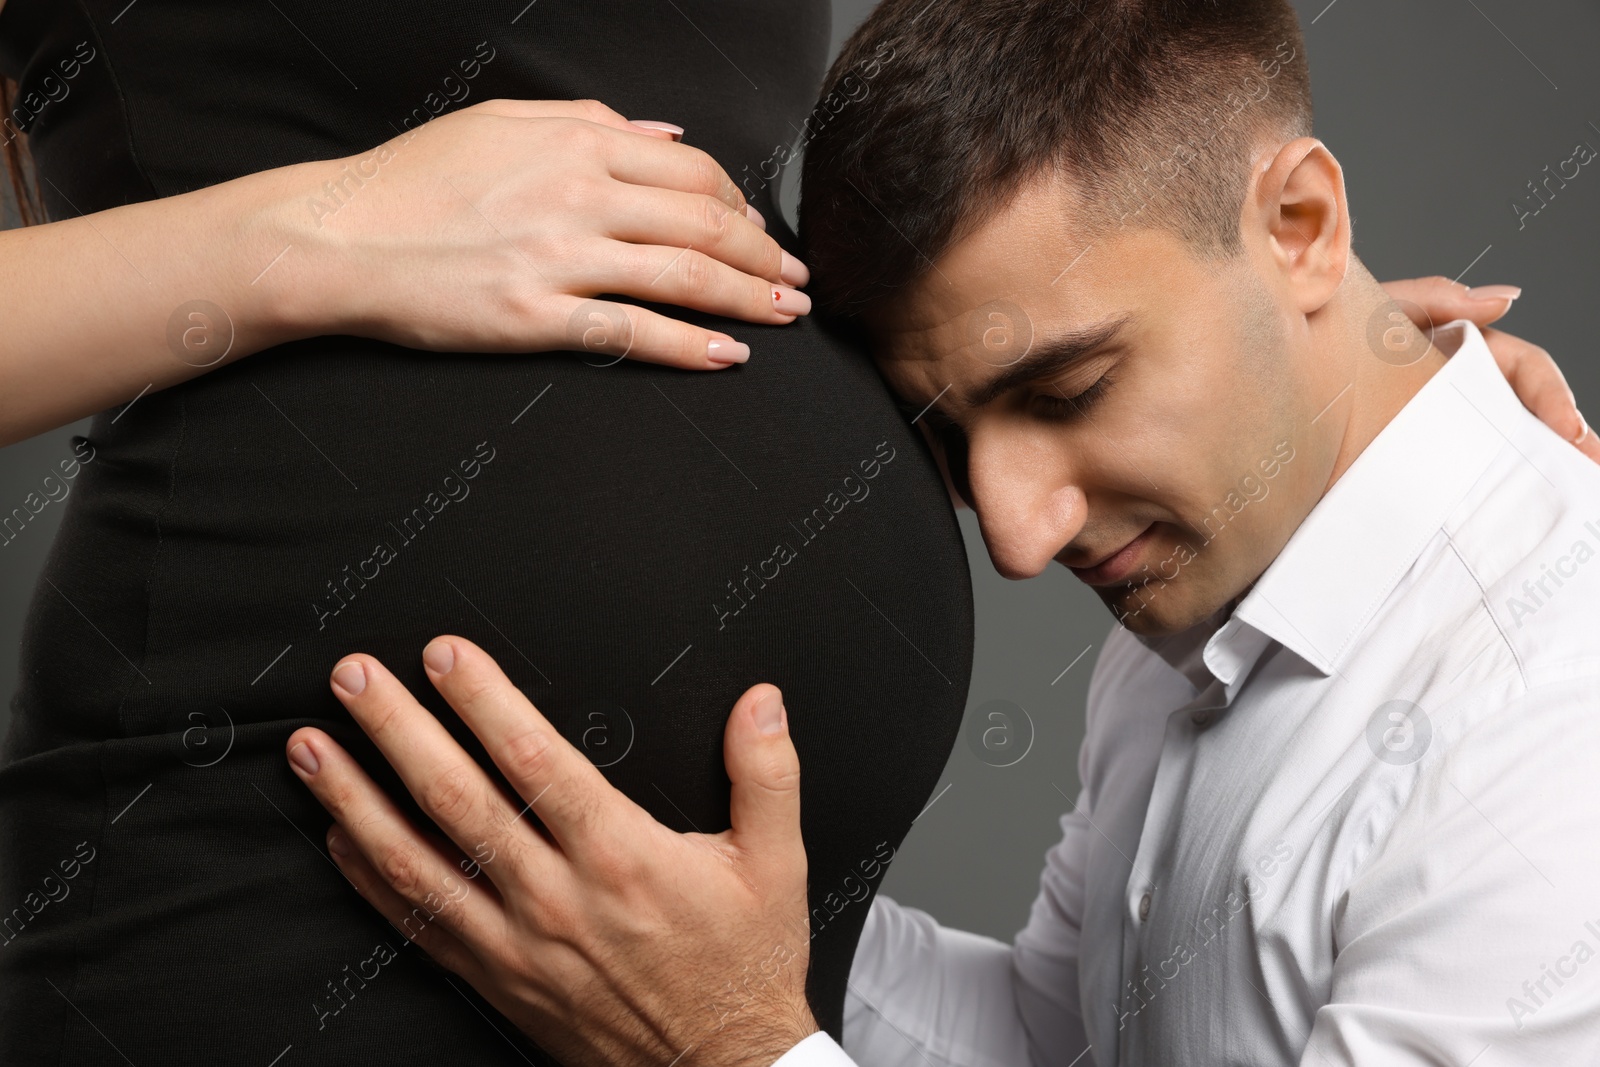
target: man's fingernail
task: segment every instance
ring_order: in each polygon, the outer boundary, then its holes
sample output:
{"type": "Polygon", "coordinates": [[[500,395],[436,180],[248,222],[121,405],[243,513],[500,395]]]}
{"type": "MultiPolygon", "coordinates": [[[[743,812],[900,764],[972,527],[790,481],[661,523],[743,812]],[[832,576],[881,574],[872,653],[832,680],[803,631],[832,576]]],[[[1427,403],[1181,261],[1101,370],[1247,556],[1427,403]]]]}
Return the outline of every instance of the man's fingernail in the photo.
{"type": "Polygon", "coordinates": [[[726,338],[714,338],[708,342],[707,357],[710,362],[726,365],[748,362],[750,354],[749,345],[726,338]]]}
{"type": "Polygon", "coordinates": [[[340,857],[348,857],[351,851],[348,839],[334,828],[327,836],[327,841],[330,852],[340,857]]]}
{"type": "Polygon", "coordinates": [[[781,313],[796,316],[809,313],[811,306],[810,298],[803,293],[791,288],[778,286],[771,289],[773,309],[781,313]]]}
{"type": "Polygon", "coordinates": [[[784,727],[784,708],[781,693],[775,690],[764,695],[757,704],[754,710],[755,723],[759,732],[766,735],[778,734],[784,727]]]}
{"type": "Polygon", "coordinates": [[[631,124],[642,128],[666,132],[672,135],[675,141],[681,138],[685,131],[682,127],[669,123],[656,120],[629,120],[631,124]]]}
{"type": "Polygon", "coordinates": [[[1580,420],[1580,430],[1573,440],[1573,444],[1579,444],[1589,435],[1589,427],[1581,411],[1577,413],[1580,420]]]}
{"type": "Polygon", "coordinates": [[[306,743],[302,742],[294,746],[288,754],[291,761],[308,775],[315,775],[319,769],[319,763],[314,753],[306,743]]]}
{"type": "Polygon", "coordinates": [[[780,276],[783,281],[791,286],[802,287],[810,281],[810,273],[805,264],[796,257],[785,251],[781,255],[780,276]]]}
{"type": "Polygon", "coordinates": [[[768,229],[763,215],[752,205],[747,202],[744,208],[744,212],[750,220],[764,230],[768,229]]]}
{"type": "Polygon", "coordinates": [[[332,677],[334,684],[350,696],[357,696],[364,690],[366,683],[366,677],[363,665],[358,661],[351,661],[340,665],[334,671],[332,677]]]}
{"type": "Polygon", "coordinates": [[[429,669],[438,674],[448,673],[453,668],[454,658],[453,646],[449,643],[441,640],[433,640],[425,648],[422,655],[424,663],[429,669]]]}
{"type": "Polygon", "coordinates": [[[1469,289],[1466,296],[1475,301],[1500,300],[1514,300],[1520,297],[1522,291],[1520,287],[1505,285],[1487,285],[1469,289]]]}

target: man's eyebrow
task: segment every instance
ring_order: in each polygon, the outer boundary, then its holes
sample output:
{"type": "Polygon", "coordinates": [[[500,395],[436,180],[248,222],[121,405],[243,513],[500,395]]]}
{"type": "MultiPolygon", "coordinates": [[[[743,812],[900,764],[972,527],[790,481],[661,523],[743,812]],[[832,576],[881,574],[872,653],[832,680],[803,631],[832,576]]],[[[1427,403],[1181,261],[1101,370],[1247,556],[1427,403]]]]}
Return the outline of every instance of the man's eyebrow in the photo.
{"type": "Polygon", "coordinates": [[[979,407],[1026,383],[1063,372],[1076,363],[1093,355],[1114,342],[1131,318],[1123,314],[1115,319],[1040,341],[1022,358],[987,381],[978,385],[964,396],[964,403],[971,407],[979,407]]]}

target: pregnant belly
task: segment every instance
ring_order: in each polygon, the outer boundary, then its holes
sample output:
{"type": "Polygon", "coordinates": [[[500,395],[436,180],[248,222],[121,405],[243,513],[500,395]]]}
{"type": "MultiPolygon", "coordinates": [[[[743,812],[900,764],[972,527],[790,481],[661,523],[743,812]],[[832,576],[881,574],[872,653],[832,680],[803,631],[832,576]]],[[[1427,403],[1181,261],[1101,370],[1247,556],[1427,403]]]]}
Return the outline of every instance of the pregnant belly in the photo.
{"type": "MultiPolygon", "coordinates": [[[[958,529],[932,462],[865,358],[808,322],[782,329],[738,329],[756,351],[750,365],[703,376],[630,363],[598,368],[569,355],[515,359],[421,354],[349,338],[321,338],[259,355],[180,388],[145,397],[114,425],[102,415],[89,435],[97,456],[84,470],[29,616],[12,760],[130,737],[141,753],[107,782],[107,805],[118,807],[148,781],[189,774],[275,776],[281,737],[308,720],[345,732],[349,724],[325,680],[340,656],[358,650],[378,655],[465,742],[469,735],[424,679],[419,650],[436,633],[464,634],[488,650],[537,706],[623,790],[670,827],[715,832],[728,824],[720,737],[734,699],[758,680],[783,688],[804,770],[804,825],[812,868],[813,997],[821,1021],[836,1020],[866,897],[941,773],[963,711],[971,656],[971,591],[958,529]]],[[[303,802],[285,771],[260,791],[281,805],[303,802]]],[[[169,834],[138,847],[179,848],[169,834]]],[[[115,913],[115,893],[95,908],[115,913]]]]}

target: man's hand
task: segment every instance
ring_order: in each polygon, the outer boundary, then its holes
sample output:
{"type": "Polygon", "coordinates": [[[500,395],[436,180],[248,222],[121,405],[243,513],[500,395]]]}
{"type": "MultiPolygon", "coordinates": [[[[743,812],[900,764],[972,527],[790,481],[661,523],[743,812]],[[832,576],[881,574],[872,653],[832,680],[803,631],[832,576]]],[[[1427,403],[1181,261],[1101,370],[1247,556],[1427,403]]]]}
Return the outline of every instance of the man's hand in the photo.
{"type": "Polygon", "coordinates": [[[1398,301],[1423,331],[1463,317],[1480,327],[1494,358],[1519,399],[1534,414],[1591,459],[1600,463],[1600,439],[1591,432],[1576,406],[1575,397],[1557,365],[1546,350],[1507,333],[1487,327],[1507,313],[1521,290],[1507,286],[1486,286],[1473,289],[1441,277],[1381,283],[1388,295],[1398,301]]]}
{"type": "Polygon", "coordinates": [[[512,1022],[569,1066],[664,1067],[675,1062],[765,1067],[817,1028],[803,993],[809,958],[805,856],[799,822],[799,767],[779,689],[757,684],[738,700],[726,727],[724,756],[731,783],[731,830],[715,835],[675,834],[622,794],[527,701],[483,650],[461,637],[432,640],[422,655],[430,680],[482,742],[521,799],[509,798],[388,670],[369,655],[348,656],[333,671],[331,688],[397,771],[423,811],[449,835],[454,845],[420,833],[340,746],[319,729],[297,730],[286,743],[292,767],[337,821],[327,837],[333,858],[361,895],[441,964],[465,978],[512,1022]],[[530,810],[544,823],[544,833],[522,816],[530,810]]]}

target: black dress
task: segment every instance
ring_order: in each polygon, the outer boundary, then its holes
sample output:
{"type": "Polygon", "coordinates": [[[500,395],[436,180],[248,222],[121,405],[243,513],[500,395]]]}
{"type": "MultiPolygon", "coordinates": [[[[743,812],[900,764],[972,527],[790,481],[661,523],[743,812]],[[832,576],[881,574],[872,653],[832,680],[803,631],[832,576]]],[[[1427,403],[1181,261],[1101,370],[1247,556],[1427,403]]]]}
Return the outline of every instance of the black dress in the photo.
{"type": "MultiPolygon", "coordinates": [[[[323,853],[327,817],[284,763],[286,735],[314,722],[344,740],[376,774],[385,769],[327,689],[329,668],[352,650],[378,655],[465,741],[471,736],[425,681],[419,651],[430,636],[451,631],[476,639],[619,787],[672,828],[713,832],[728,826],[721,737],[732,701],[757,680],[783,687],[804,769],[804,828],[811,861],[812,1003],[821,1025],[838,1037],[848,965],[878,877],[940,776],[962,715],[971,658],[971,592],[960,535],[931,459],[861,350],[815,321],[778,328],[719,323],[755,349],[749,365],[707,374],[560,353],[521,357],[425,353],[351,337],[323,337],[266,351],[97,417],[78,449],[64,522],[31,605],[0,784],[0,1062],[11,1064],[505,1064],[550,1061],[460,981],[435,967],[350,890],[323,853]]],[[[492,98],[601,99],[629,117],[675,121],[740,181],[792,251],[766,177],[805,123],[827,51],[829,12],[823,0],[458,0],[454,3],[281,0],[9,0],[0,16],[0,69],[20,79],[26,123],[56,219],[186,191],[266,168],[369,150],[427,114],[492,98]]]]}

